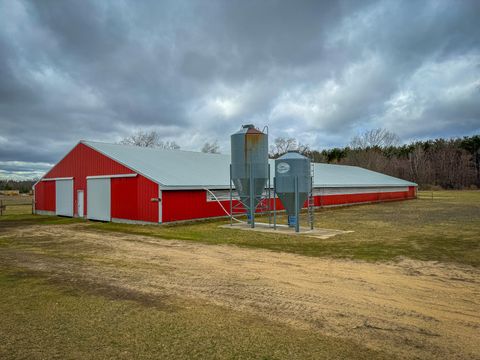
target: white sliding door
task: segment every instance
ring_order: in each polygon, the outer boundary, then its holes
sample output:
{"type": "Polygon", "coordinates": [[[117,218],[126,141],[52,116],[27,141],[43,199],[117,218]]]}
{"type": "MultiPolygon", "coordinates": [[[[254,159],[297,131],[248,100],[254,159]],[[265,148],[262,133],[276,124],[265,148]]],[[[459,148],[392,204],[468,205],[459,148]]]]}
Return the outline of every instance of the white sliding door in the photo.
{"type": "Polygon", "coordinates": [[[110,178],[94,178],[90,179],[87,179],[87,219],[106,221],[111,221],[111,189],[110,178]]]}
{"type": "Polygon", "coordinates": [[[63,179],[61,180],[56,180],[55,189],[56,196],[55,200],[56,204],[56,215],[66,216],[73,217],[73,179],[63,179]]]}

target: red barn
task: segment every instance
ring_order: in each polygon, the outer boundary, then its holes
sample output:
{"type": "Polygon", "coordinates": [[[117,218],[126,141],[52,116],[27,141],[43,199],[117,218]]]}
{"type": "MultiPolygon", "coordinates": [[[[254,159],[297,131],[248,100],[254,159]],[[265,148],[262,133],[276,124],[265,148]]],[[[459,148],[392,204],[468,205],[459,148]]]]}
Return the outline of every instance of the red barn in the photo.
{"type": "MultiPolygon", "coordinates": [[[[85,141],[81,141],[34,185],[35,208],[36,214],[44,214],[86,218],[94,220],[141,223],[158,223],[224,216],[229,208],[229,172],[230,156],[178,150],[165,150],[132,146],[85,141]]],[[[416,184],[382,174],[357,167],[325,164],[314,164],[314,193],[316,206],[329,206],[382,201],[410,199],[416,197],[416,184]]],[[[277,199],[277,208],[281,209],[281,204],[277,199]]]]}

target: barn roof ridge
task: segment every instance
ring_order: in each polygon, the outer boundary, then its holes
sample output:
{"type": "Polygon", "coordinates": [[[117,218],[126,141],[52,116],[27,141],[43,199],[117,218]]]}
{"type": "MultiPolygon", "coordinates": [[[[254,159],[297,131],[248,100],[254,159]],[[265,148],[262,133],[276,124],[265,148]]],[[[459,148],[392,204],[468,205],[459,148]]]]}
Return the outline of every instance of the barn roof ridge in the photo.
{"type": "Polygon", "coordinates": [[[145,149],[148,151],[163,151],[170,152],[168,151],[177,152],[183,152],[196,153],[208,155],[229,155],[231,154],[217,153],[206,153],[199,151],[192,150],[178,149],[166,149],[158,147],[144,147],[131,144],[124,144],[118,143],[106,142],[87,140],[81,140],[80,143],[89,144],[103,144],[108,145],[121,146],[133,148],[138,148],[145,149]]]}

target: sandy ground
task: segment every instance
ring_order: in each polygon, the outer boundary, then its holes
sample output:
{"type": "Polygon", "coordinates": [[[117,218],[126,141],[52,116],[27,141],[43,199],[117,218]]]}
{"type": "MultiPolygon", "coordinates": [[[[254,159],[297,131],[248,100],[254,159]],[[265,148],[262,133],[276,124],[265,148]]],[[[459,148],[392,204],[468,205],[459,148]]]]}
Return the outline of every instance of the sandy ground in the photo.
{"type": "Polygon", "coordinates": [[[321,239],[327,239],[335,236],[340,234],[351,233],[354,231],[347,231],[332,229],[325,229],[319,228],[311,229],[308,227],[300,227],[298,233],[296,233],[294,228],[289,227],[286,225],[277,225],[276,229],[273,229],[273,225],[266,223],[262,223],[258,222],[255,224],[255,228],[251,228],[249,223],[244,222],[239,223],[235,223],[232,225],[228,224],[219,226],[219,227],[224,228],[232,228],[247,231],[261,232],[282,234],[283,235],[297,236],[301,235],[321,239]]]}
{"type": "Polygon", "coordinates": [[[393,264],[379,264],[305,257],[291,254],[226,246],[206,245],[183,241],[162,240],[142,236],[94,232],[80,225],[66,226],[33,226],[22,229],[12,229],[0,235],[21,239],[40,239],[49,247],[67,241],[75,244],[78,255],[86,255],[81,260],[54,258],[42,255],[41,251],[0,249],[0,260],[38,271],[91,281],[99,286],[106,284],[156,296],[172,295],[209,302],[237,310],[244,311],[297,327],[307,328],[328,335],[350,339],[375,349],[379,349],[403,358],[480,359],[480,269],[440,263],[406,260],[393,264]]]}

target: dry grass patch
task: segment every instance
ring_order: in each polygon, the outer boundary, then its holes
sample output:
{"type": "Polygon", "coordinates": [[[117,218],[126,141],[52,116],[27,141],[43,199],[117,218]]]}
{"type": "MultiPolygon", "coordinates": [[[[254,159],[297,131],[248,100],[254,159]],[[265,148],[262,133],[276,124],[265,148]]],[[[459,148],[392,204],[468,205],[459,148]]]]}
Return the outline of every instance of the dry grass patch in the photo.
{"type": "Polygon", "coordinates": [[[50,359],[54,358],[67,359],[89,358],[94,359],[162,359],[313,359],[323,358],[336,359],[354,358],[359,359],[377,359],[388,358],[380,353],[368,350],[356,344],[296,329],[246,314],[203,303],[187,302],[177,299],[168,299],[167,306],[157,298],[148,300],[138,294],[126,294],[117,290],[96,290],[93,284],[89,285],[49,280],[46,275],[3,269],[0,273],[0,339],[0,358],[5,359],[50,359]]]}

